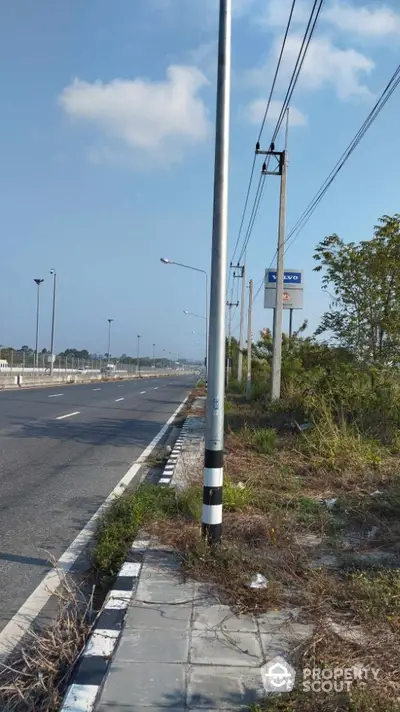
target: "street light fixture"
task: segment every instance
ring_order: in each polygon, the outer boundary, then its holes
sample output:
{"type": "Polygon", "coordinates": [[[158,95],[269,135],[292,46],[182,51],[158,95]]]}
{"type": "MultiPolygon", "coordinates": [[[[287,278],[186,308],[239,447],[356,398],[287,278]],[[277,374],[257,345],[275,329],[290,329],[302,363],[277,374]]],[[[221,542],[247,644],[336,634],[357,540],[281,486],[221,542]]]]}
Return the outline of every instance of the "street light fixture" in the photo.
{"type": "Polygon", "coordinates": [[[200,318],[204,320],[207,318],[204,316],[193,313],[187,310],[183,310],[183,313],[187,315],[194,316],[192,317],[200,318]]]}
{"type": "Polygon", "coordinates": [[[40,285],[43,283],[44,279],[37,278],[33,279],[37,286],[37,299],[36,322],[36,334],[35,357],[35,365],[36,371],[38,368],[38,359],[39,337],[39,326],[40,304],[40,285]]]}
{"type": "Polygon", "coordinates": [[[115,319],[109,318],[108,321],[109,325],[108,334],[108,349],[107,353],[108,365],[110,365],[111,351],[111,325],[114,320],[115,319]]]}
{"type": "Polygon", "coordinates": [[[205,358],[205,377],[207,382],[208,360],[208,275],[206,271],[199,268],[177,262],[161,256],[160,261],[164,264],[171,264],[195,271],[201,273],[205,276],[205,310],[206,330],[205,358]]]}
{"type": "Polygon", "coordinates": [[[50,274],[53,275],[53,299],[52,316],[51,339],[51,345],[50,350],[51,354],[50,359],[50,376],[54,375],[53,374],[54,360],[54,345],[55,323],[55,318],[56,296],[56,271],[53,267],[50,271],[50,274]]]}

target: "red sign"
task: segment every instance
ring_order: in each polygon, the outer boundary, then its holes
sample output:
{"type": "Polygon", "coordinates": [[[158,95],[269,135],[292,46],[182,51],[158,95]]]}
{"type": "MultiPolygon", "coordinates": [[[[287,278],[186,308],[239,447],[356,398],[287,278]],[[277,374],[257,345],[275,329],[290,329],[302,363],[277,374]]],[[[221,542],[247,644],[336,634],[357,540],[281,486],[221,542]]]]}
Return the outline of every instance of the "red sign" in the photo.
{"type": "Polygon", "coordinates": [[[287,302],[291,301],[291,297],[289,293],[285,292],[283,294],[283,302],[287,302]]]}

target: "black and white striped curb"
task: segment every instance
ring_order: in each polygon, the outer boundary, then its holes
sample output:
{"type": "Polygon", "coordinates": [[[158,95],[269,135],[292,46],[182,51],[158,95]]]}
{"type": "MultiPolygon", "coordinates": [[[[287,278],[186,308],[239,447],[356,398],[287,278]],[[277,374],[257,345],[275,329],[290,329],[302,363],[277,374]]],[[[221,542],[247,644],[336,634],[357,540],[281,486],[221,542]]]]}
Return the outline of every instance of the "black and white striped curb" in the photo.
{"type": "Polygon", "coordinates": [[[188,417],[184,422],[179,436],[177,440],[165,466],[162,475],[159,480],[158,484],[165,485],[167,486],[171,484],[172,479],[178,459],[181,453],[183,444],[185,439],[188,435],[189,423],[188,424],[188,417]]]}
{"type": "Polygon", "coordinates": [[[138,539],[133,544],[128,558],[120,570],[115,583],[108,595],[106,601],[80,659],[78,666],[59,712],[92,712],[99,698],[101,690],[105,681],[110,663],[121,635],[128,607],[136,590],[145,552],[150,540],[138,539]]]}
{"type": "MultiPolygon", "coordinates": [[[[98,701],[107,676],[110,663],[122,633],[127,610],[132,598],[136,591],[145,552],[150,540],[139,539],[134,541],[128,558],[120,570],[113,588],[110,591],[90,637],[87,642],[60,710],[60,712],[93,712],[98,701]]],[[[188,435],[189,419],[186,419],[161,476],[157,484],[170,485],[177,462],[182,450],[183,443],[188,435]]]]}

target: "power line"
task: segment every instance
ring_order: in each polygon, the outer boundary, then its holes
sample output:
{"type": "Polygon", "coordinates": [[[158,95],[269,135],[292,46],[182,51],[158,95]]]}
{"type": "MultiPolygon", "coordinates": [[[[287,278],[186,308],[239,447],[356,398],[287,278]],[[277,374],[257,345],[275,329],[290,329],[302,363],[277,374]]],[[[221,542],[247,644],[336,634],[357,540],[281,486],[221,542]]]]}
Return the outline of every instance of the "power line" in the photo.
{"type": "Polygon", "coordinates": [[[262,122],[257,142],[258,143],[260,142],[262,134],[265,124],[270,106],[271,101],[277,78],[279,71],[284,50],[291,23],[294,10],[296,2],[296,0],[293,0],[286,29],[282,44],[274,77],[266,108],[262,122]]]}
{"type": "Polygon", "coordinates": [[[316,194],[289,233],[285,242],[288,243],[285,251],[288,250],[309,220],[338,174],[380,113],[400,83],[400,64],[399,64],[379,98],[363,123],[353,138],[316,194]]]}
{"type": "Polygon", "coordinates": [[[246,251],[257,215],[262,196],[264,191],[265,185],[265,175],[261,171],[257,189],[250,218],[244,241],[240,255],[238,260],[239,262],[246,251]]]}
{"type": "Polygon", "coordinates": [[[323,6],[324,0],[314,0],[314,2],[296,61],[289,84],[276,125],[271,141],[272,144],[276,139],[282,124],[285,113],[289,105],[296,85],[316,26],[320,14],[323,6]],[[317,7],[319,1],[319,6],[317,7]]]}
{"type": "MultiPolygon", "coordinates": [[[[271,139],[270,146],[274,148],[274,143],[279,132],[283,119],[288,107],[300,74],[320,14],[323,6],[324,0],[314,0],[314,2],[306,28],[295,65],[292,74],[280,114],[271,139]]],[[[260,203],[265,184],[262,185],[261,195],[257,192],[254,200],[252,212],[246,234],[241,254],[247,249],[259,208],[260,203]]],[[[268,167],[270,158],[269,155],[263,166],[262,174],[268,167]]],[[[289,29],[294,7],[292,4],[287,30],[289,29]]],[[[279,60],[279,63],[282,57],[283,50],[282,50],[279,60]]],[[[287,33],[283,41],[286,42],[287,33]]],[[[260,189],[261,177],[258,189],[260,189]]]]}
{"type": "MultiPolygon", "coordinates": [[[[316,209],[329,188],[368,130],[380,113],[400,83],[400,63],[393,74],[377,101],[360,127],[314,197],[295,224],[289,233],[285,241],[286,247],[285,252],[287,252],[307,223],[316,209]]],[[[263,285],[263,279],[254,298],[254,302],[258,296],[263,285]]],[[[269,266],[271,267],[274,262],[276,251],[269,266]]]]}
{"type": "MultiPolygon", "coordinates": [[[[293,0],[286,29],[281,48],[274,76],[270,93],[258,136],[257,143],[260,141],[267,117],[273,93],[277,79],[286,42],[290,27],[295,6],[297,0],[293,0]]],[[[233,262],[239,243],[242,232],[249,199],[254,173],[257,156],[255,151],[246,196],[239,229],[238,235],[232,257],[232,262],[233,262]]]]}

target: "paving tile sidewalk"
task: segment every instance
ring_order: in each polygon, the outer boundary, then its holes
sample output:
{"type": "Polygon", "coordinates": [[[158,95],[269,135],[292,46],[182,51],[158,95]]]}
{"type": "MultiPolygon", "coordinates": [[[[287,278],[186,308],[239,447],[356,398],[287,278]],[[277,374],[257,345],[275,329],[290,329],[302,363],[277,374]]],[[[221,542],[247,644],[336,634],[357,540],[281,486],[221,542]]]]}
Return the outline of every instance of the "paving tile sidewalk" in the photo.
{"type": "MultiPolygon", "coordinates": [[[[189,711],[246,710],[250,704],[265,695],[260,670],[262,665],[277,656],[287,653],[312,634],[311,627],[297,622],[297,610],[274,611],[258,617],[234,615],[229,607],[221,604],[205,585],[189,580],[183,581],[178,556],[169,548],[152,541],[146,552],[135,596],[128,610],[121,640],[111,663],[110,670],[95,712],[154,712],[169,709],[175,712],[189,711]]],[[[172,480],[177,487],[184,487],[189,474],[202,466],[204,417],[187,418],[188,434],[172,480]]],[[[199,408],[204,403],[199,398],[199,408]]]]}
{"type": "Polygon", "coordinates": [[[120,645],[114,657],[97,712],[128,712],[164,710],[168,708],[180,712],[184,710],[244,710],[263,695],[263,689],[260,668],[265,662],[287,652],[311,634],[310,626],[296,622],[296,611],[273,612],[260,616],[235,616],[229,607],[220,604],[204,585],[191,581],[183,581],[179,568],[179,560],[173,551],[154,542],[148,549],[140,577],[136,596],[128,612],[120,645]]]}

